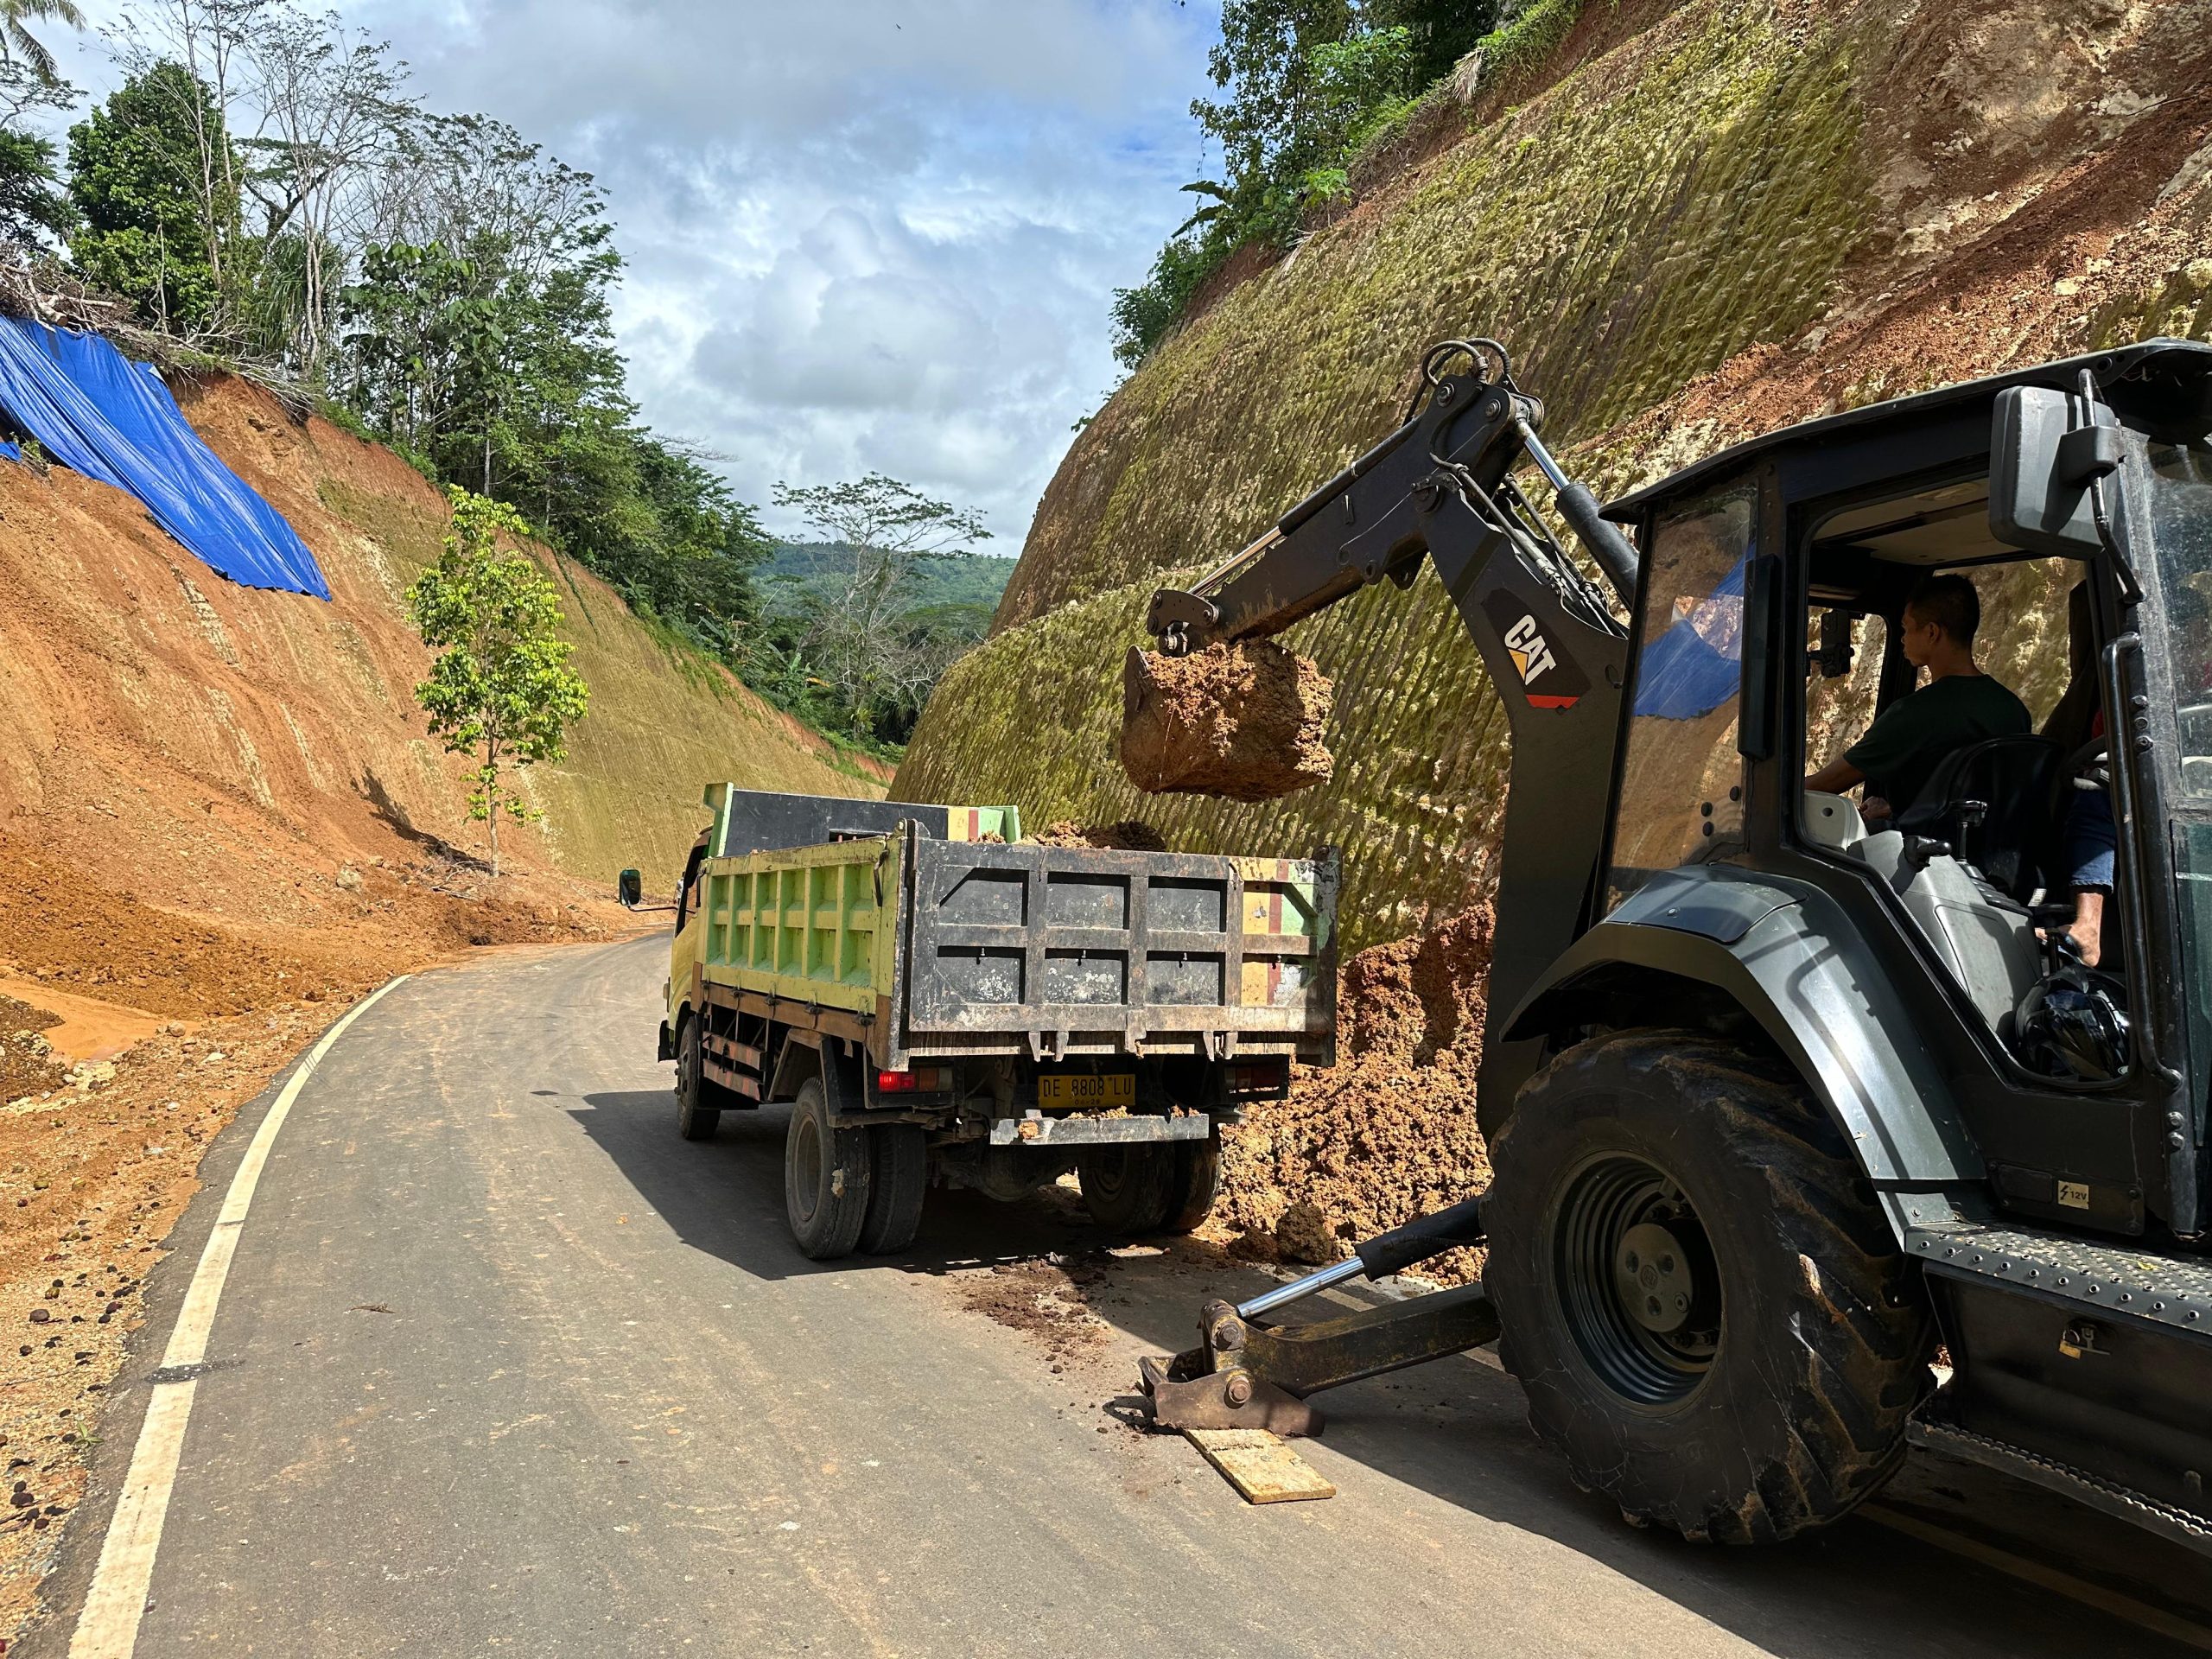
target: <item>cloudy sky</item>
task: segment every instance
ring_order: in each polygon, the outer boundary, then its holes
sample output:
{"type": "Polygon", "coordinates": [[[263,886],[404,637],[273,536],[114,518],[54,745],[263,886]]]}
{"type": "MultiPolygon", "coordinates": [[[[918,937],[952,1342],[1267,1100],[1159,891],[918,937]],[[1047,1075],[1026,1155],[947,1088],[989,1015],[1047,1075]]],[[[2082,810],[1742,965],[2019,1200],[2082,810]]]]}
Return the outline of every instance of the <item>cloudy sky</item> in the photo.
{"type": "MultiPolygon", "coordinates": [[[[772,481],[824,482],[876,468],[986,512],[1001,552],[1014,552],[1073,427],[1115,382],[1106,314],[1113,288],[1134,284],[1191,201],[1177,187],[1199,174],[1203,156],[1186,113],[1219,13],[1210,0],[340,0],[345,18],[391,40],[430,109],[492,113],[601,181],[629,266],[616,308],[620,337],[648,422],[732,457],[726,468],[741,495],[766,509],[772,481]]],[[[118,79],[96,46],[45,26],[74,84],[99,96],[118,79]]]]}

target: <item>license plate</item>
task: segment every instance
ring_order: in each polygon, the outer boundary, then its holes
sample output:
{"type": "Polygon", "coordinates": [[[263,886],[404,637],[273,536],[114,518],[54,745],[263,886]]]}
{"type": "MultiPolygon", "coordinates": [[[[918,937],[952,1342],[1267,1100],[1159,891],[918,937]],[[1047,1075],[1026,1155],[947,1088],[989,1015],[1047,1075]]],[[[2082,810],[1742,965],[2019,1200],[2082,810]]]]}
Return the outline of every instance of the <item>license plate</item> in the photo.
{"type": "Polygon", "coordinates": [[[1103,1075],[1041,1075],[1038,1081],[1038,1103],[1040,1109],[1095,1109],[1134,1107],[1135,1099],[1134,1074],[1109,1074],[1103,1075]]]}

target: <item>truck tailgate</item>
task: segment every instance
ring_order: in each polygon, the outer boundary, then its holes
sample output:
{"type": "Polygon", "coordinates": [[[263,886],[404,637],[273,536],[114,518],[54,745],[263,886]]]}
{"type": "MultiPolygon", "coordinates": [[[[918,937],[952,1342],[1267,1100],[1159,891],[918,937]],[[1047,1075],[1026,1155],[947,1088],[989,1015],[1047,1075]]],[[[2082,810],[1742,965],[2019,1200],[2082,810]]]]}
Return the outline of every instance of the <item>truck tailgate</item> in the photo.
{"type": "Polygon", "coordinates": [[[1312,1064],[1333,1059],[1337,859],[1285,860],[937,841],[907,836],[907,950],[901,952],[902,1047],[913,1053],[1027,1052],[1039,1058],[1087,1053],[1183,1052],[1224,1058],[1238,1052],[1293,1054],[1312,1064]]]}

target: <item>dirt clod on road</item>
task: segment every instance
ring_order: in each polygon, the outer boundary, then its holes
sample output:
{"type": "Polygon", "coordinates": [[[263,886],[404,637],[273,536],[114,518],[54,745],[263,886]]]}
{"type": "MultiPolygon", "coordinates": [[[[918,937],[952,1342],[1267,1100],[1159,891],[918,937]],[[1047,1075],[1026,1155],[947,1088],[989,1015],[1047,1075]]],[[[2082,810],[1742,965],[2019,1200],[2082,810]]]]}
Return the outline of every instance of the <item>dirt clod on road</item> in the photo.
{"type": "Polygon", "coordinates": [[[1049,1258],[996,1264],[985,1272],[960,1284],[961,1299],[969,1310],[1032,1338],[1042,1346],[1056,1370],[1085,1357],[1103,1341],[1105,1325],[1085,1305],[1085,1291],[1096,1287],[1103,1279],[1103,1268],[1096,1262],[1049,1258]]]}
{"type": "Polygon", "coordinates": [[[1148,792],[1200,793],[1242,801],[1267,801],[1329,780],[1334,760],[1323,739],[1332,699],[1332,685],[1314,664],[1270,639],[1217,644],[1180,658],[1132,650],[1125,666],[1122,765],[1133,783],[1148,792]]]}
{"type": "MultiPolygon", "coordinates": [[[[1221,1195],[1205,1234],[1241,1257],[1325,1263],[1347,1255],[1351,1243],[1466,1198],[1488,1183],[1491,1167],[1476,1119],[1476,1089],[1493,919],[1486,905],[1457,911],[1408,938],[1360,952],[1343,970],[1339,999],[1345,1046],[1335,1068],[1297,1071],[1288,1100],[1252,1106],[1244,1123],[1223,1136],[1221,1195]]],[[[1421,1276],[1448,1284],[1478,1274],[1480,1251],[1459,1249],[1421,1265],[1421,1276]]]]}

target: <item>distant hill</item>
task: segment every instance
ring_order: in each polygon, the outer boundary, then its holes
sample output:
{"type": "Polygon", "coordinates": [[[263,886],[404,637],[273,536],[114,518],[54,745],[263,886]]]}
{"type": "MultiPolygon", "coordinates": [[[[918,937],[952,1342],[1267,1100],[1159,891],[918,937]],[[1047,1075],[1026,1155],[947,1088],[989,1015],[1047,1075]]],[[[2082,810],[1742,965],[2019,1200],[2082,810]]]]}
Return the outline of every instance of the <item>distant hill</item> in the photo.
{"type": "MultiPolygon", "coordinates": [[[[909,581],[906,607],[909,610],[981,609],[987,622],[1018,562],[1013,556],[933,556],[921,560],[909,581]]],[[[850,571],[855,556],[850,549],[836,544],[782,544],[758,569],[756,577],[768,610],[774,614],[797,614],[809,588],[833,582],[850,571]]]]}

